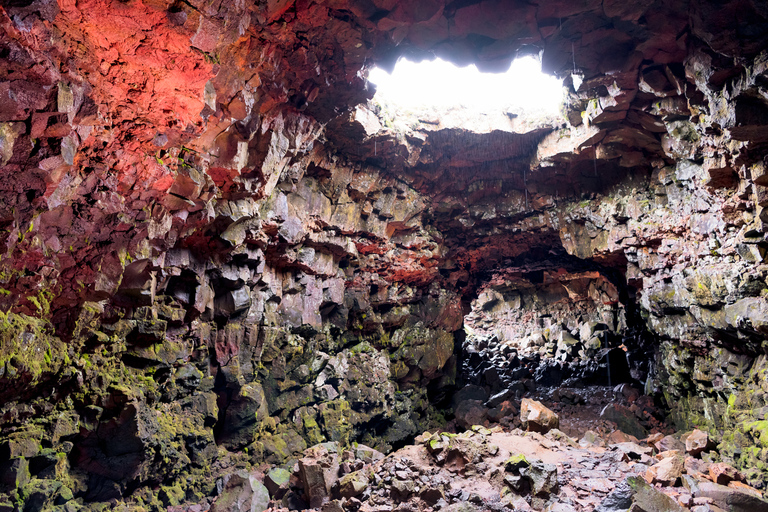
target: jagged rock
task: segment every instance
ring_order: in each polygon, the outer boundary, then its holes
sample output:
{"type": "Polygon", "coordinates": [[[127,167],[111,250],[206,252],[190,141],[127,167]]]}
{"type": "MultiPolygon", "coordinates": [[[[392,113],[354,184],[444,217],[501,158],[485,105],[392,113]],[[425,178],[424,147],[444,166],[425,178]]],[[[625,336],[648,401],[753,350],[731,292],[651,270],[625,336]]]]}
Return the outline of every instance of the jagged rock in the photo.
{"type": "MultiPolygon", "coordinates": [[[[493,2],[260,2],[72,2],[12,1],[0,9],[0,164],[0,438],[5,439],[31,423],[43,430],[0,456],[8,483],[26,483],[25,462],[37,473],[25,509],[51,506],[54,482],[71,482],[85,509],[98,500],[116,508],[211,495],[211,474],[242,461],[288,463],[307,443],[365,441],[385,451],[434,425],[456,382],[470,381],[484,390],[478,401],[507,389],[506,399],[549,386],[645,382],[647,393],[663,396],[678,430],[699,426],[713,434],[698,456],[719,442],[720,456],[749,471],[747,481],[764,486],[768,461],[764,403],[766,304],[765,234],[768,221],[766,162],[766,9],[762,1],[538,1],[516,5],[493,2]],[[468,120],[463,114],[405,116],[368,101],[375,89],[364,80],[371,64],[387,67],[408,51],[500,71],[518,54],[538,46],[544,71],[565,77],[565,118],[526,118],[515,110],[468,120]],[[464,328],[475,349],[453,349],[464,328]]],[[[606,417],[637,438],[662,426],[655,408],[640,396],[628,410],[607,410],[606,417]]],[[[488,417],[514,424],[500,399],[488,417]]],[[[299,508],[301,497],[287,492],[285,503],[299,508]]]]}
{"type": "Polygon", "coordinates": [[[623,510],[629,510],[634,506],[647,512],[678,511],[684,510],[676,501],[651,487],[641,477],[630,477],[617,485],[615,490],[609,494],[596,510],[599,512],[609,512],[623,510]]]}
{"type": "Polygon", "coordinates": [[[646,472],[645,479],[650,483],[660,483],[666,486],[674,486],[680,478],[685,470],[683,457],[679,455],[675,455],[664,458],[659,462],[650,467],[646,472]]]}
{"type": "Polygon", "coordinates": [[[455,407],[454,413],[456,417],[457,424],[461,427],[466,429],[471,427],[474,425],[483,425],[488,415],[489,410],[485,407],[481,401],[475,400],[464,400],[455,407]]]}
{"type": "Polygon", "coordinates": [[[541,461],[531,461],[529,466],[520,469],[520,474],[531,480],[531,490],[534,495],[547,496],[556,492],[558,488],[557,469],[554,464],[546,464],[541,461]]]}
{"type": "Polygon", "coordinates": [[[768,502],[753,494],[737,488],[728,487],[715,483],[707,481],[697,481],[690,478],[685,478],[684,483],[691,493],[694,498],[708,498],[717,506],[724,510],[750,512],[762,512],[768,510],[768,502]]]}
{"type": "Polygon", "coordinates": [[[346,475],[339,480],[339,493],[344,498],[350,498],[358,496],[365,491],[369,484],[368,478],[363,471],[357,471],[346,475]]]}
{"type": "Polygon", "coordinates": [[[281,499],[287,490],[291,474],[290,472],[282,468],[272,468],[265,477],[264,483],[270,494],[270,496],[276,499],[281,499]]]}
{"type": "Polygon", "coordinates": [[[663,437],[657,441],[653,443],[648,442],[655,447],[658,452],[662,452],[672,450],[676,450],[685,451],[686,447],[685,443],[684,443],[675,437],[670,435],[663,437]]]}
{"type": "Polygon", "coordinates": [[[268,508],[269,500],[269,493],[266,487],[254,476],[245,471],[238,471],[225,478],[222,491],[220,495],[216,500],[211,508],[211,512],[222,512],[226,511],[245,512],[263,512],[268,508]]]}
{"type": "Polygon", "coordinates": [[[559,427],[559,418],[554,412],[547,408],[537,401],[525,398],[521,401],[520,417],[524,427],[531,431],[545,433],[554,428],[559,427]]]}
{"type": "Polygon", "coordinates": [[[725,463],[712,463],[708,469],[708,473],[714,482],[721,485],[727,485],[732,481],[742,481],[743,477],[735,468],[725,463]]]}
{"type": "Polygon", "coordinates": [[[303,485],[304,492],[308,495],[310,507],[318,508],[329,499],[333,485],[337,482],[339,468],[338,443],[327,443],[322,445],[317,445],[306,450],[303,457],[299,461],[299,477],[303,485]]]}
{"type": "Polygon", "coordinates": [[[601,418],[614,422],[621,431],[639,438],[644,438],[647,434],[647,430],[640,424],[635,415],[626,407],[616,403],[608,404],[600,413],[601,418]]]}
{"type": "Polygon", "coordinates": [[[685,446],[686,452],[693,456],[697,456],[710,447],[710,442],[708,434],[702,430],[695,429],[685,438],[685,446]]]}

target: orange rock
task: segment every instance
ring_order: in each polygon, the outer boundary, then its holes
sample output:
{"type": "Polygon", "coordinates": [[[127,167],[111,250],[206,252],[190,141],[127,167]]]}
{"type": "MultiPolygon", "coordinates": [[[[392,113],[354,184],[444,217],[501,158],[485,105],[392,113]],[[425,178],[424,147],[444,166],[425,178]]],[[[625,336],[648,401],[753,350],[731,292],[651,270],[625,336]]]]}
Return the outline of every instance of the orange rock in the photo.
{"type": "Polygon", "coordinates": [[[608,438],[608,444],[616,444],[620,443],[629,442],[637,443],[638,439],[634,436],[625,433],[619,430],[616,430],[611,433],[608,438]]]}
{"type": "Polygon", "coordinates": [[[559,416],[539,402],[531,399],[524,398],[521,403],[521,420],[524,426],[530,431],[545,433],[554,428],[559,428],[559,416]]]}
{"type": "Polygon", "coordinates": [[[646,472],[644,478],[650,483],[660,483],[666,486],[674,486],[684,472],[684,459],[680,456],[673,456],[664,459],[651,467],[646,472]]]}
{"type": "Polygon", "coordinates": [[[759,490],[744,483],[739,481],[734,480],[728,483],[728,487],[736,489],[762,499],[764,494],[759,490]]]}
{"type": "Polygon", "coordinates": [[[720,462],[710,465],[709,470],[709,474],[712,480],[717,483],[722,485],[726,485],[733,481],[738,481],[743,480],[743,476],[733,467],[725,463],[720,462]]]}

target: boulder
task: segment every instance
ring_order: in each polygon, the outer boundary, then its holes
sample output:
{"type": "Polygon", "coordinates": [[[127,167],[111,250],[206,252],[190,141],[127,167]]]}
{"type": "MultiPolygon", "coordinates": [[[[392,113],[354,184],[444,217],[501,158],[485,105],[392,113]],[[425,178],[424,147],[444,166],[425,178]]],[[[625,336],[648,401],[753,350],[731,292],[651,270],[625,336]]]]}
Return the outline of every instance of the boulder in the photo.
{"type": "Polygon", "coordinates": [[[211,508],[211,512],[264,512],[268,507],[270,498],[268,489],[253,475],[243,470],[229,475],[224,479],[223,489],[211,508]]]}
{"type": "Polygon", "coordinates": [[[708,471],[710,476],[714,482],[723,485],[727,485],[732,481],[739,481],[743,480],[743,476],[733,467],[725,463],[720,462],[720,463],[711,464],[708,471]]]}
{"type": "Polygon", "coordinates": [[[557,472],[557,467],[553,464],[546,464],[541,461],[536,460],[531,462],[529,466],[520,469],[520,474],[528,478],[531,483],[531,491],[533,495],[545,497],[557,492],[558,487],[557,472]]]}
{"type": "Polygon", "coordinates": [[[523,426],[529,431],[533,431],[541,433],[547,433],[550,429],[559,427],[559,416],[539,402],[531,399],[524,398],[521,403],[521,409],[520,416],[523,426]]]}
{"type": "Polygon", "coordinates": [[[278,499],[282,498],[282,497],[288,489],[288,486],[291,474],[288,470],[281,468],[272,468],[267,474],[264,482],[271,496],[278,499]]]}
{"type": "Polygon", "coordinates": [[[645,480],[639,477],[629,477],[624,481],[617,484],[615,488],[601,503],[596,509],[596,512],[624,512],[630,510],[640,510],[646,512],[683,512],[683,508],[673,499],[650,486],[645,480]]]}
{"type": "Polygon", "coordinates": [[[666,486],[671,486],[675,485],[682,475],[685,469],[683,456],[677,455],[665,458],[656,464],[655,464],[646,471],[645,478],[649,483],[659,483],[666,486]]]}
{"type": "Polygon", "coordinates": [[[686,447],[684,443],[678,439],[670,435],[668,435],[653,443],[653,445],[658,452],[662,452],[672,450],[677,450],[684,451],[686,447]]]}
{"type": "Polygon", "coordinates": [[[731,512],[768,512],[768,501],[764,500],[752,493],[738,488],[724,486],[713,482],[705,481],[698,481],[686,476],[684,483],[691,493],[694,498],[708,498],[717,506],[724,510],[731,512]]]}
{"type": "Polygon", "coordinates": [[[305,450],[303,458],[299,459],[299,477],[312,508],[318,508],[330,498],[331,489],[338,479],[339,468],[338,443],[324,443],[305,450]]]}
{"type": "Polygon", "coordinates": [[[685,446],[686,452],[695,457],[710,448],[710,441],[707,433],[698,429],[694,429],[685,439],[685,446]]]}
{"type": "Polygon", "coordinates": [[[339,480],[339,494],[344,498],[349,498],[356,497],[363,493],[370,483],[364,470],[360,470],[346,475],[339,480]]]}
{"type": "Polygon", "coordinates": [[[480,400],[464,400],[458,404],[454,412],[456,419],[457,425],[463,428],[467,429],[475,425],[483,425],[487,418],[488,410],[480,400]]]}
{"type": "Polygon", "coordinates": [[[617,427],[621,431],[639,438],[643,438],[647,436],[647,430],[641,425],[633,412],[628,408],[619,404],[612,403],[605,406],[600,415],[604,419],[616,423],[617,427]]]}

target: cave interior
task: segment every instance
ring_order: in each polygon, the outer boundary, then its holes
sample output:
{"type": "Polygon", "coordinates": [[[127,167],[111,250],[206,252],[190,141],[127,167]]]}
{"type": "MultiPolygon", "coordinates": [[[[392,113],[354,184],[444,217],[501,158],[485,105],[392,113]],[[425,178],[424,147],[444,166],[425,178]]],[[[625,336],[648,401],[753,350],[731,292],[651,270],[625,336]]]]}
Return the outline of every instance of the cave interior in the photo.
{"type": "Polygon", "coordinates": [[[558,442],[603,450],[635,442],[628,458],[649,468],[644,479],[664,493],[637,481],[596,492],[603,510],[768,510],[761,494],[768,481],[768,5],[758,0],[528,0],[237,0],[9,0],[0,11],[0,511],[265,511],[270,498],[285,509],[360,510],[594,510],[587,497],[539,485],[537,464],[506,463],[506,480],[453,446],[457,435],[482,437],[490,461],[490,436],[543,434],[519,413],[534,399],[561,415],[558,442]],[[480,116],[426,109],[400,109],[377,99],[366,74],[375,66],[391,71],[399,59],[442,59],[497,74],[519,56],[535,56],[546,73],[563,80],[564,100],[558,115],[506,111],[480,116]],[[349,480],[372,463],[359,446],[390,455],[420,444],[448,468],[455,452],[464,458],[455,474],[508,486],[498,499],[430,487],[437,494],[349,480]],[[345,478],[312,483],[312,456],[345,478]],[[643,505],[648,493],[680,497],[671,505],[643,505]],[[655,467],[674,464],[681,473],[666,481],[655,467]],[[617,505],[609,499],[630,486],[635,497],[617,505]],[[263,505],[257,499],[263,481],[270,490],[263,505]],[[688,447],[699,434],[707,438],[700,449],[688,447]],[[373,506],[381,489],[390,501],[373,506]]]}

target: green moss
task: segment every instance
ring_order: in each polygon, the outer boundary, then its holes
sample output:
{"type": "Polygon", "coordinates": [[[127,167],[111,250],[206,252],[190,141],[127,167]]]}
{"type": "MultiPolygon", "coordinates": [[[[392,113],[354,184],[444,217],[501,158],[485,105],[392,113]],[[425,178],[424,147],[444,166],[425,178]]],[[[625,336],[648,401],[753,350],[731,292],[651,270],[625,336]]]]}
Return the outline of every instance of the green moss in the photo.
{"type": "Polygon", "coordinates": [[[751,433],[754,438],[760,442],[764,447],[768,447],[768,420],[761,420],[757,421],[745,423],[742,427],[742,430],[746,433],[751,433]]]}
{"type": "Polygon", "coordinates": [[[66,345],[58,338],[54,336],[52,326],[46,321],[23,314],[0,311],[0,367],[13,374],[20,371],[31,374],[33,381],[38,379],[42,374],[56,372],[66,356],[66,345]]]}
{"type": "Polygon", "coordinates": [[[530,465],[526,458],[524,454],[520,453],[511,456],[505,463],[505,469],[508,471],[516,470],[522,467],[526,467],[530,465]]]}

